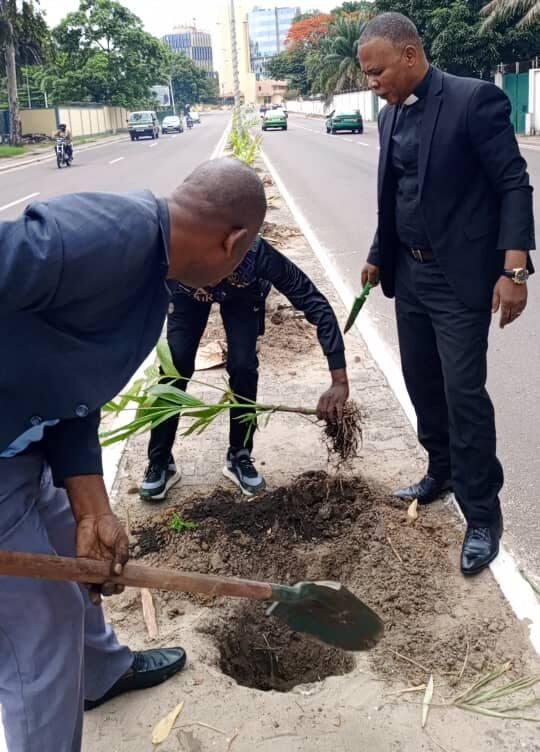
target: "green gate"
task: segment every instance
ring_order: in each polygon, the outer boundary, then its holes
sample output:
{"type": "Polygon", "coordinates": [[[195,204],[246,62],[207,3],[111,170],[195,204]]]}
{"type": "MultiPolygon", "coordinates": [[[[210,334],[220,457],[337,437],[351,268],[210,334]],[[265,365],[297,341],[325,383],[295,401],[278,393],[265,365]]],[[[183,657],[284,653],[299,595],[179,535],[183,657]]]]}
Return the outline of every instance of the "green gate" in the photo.
{"type": "Polygon", "coordinates": [[[525,134],[526,115],[528,111],[529,87],[529,72],[524,73],[506,74],[503,77],[503,88],[510,100],[512,105],[512,120],[516,133],[521,134],[525,134]]]}

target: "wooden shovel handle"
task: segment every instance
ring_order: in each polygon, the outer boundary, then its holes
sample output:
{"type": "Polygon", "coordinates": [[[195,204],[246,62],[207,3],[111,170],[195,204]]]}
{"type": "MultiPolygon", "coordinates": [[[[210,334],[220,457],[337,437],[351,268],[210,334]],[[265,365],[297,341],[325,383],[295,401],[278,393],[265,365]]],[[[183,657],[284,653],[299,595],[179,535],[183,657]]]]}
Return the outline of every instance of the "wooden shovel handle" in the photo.
{"type": "Polygon", "coordinates": [[[11,576],[70,581],[88,584],[100,584],[106,581],[135,587],[204,594],[212,596],[220,595],[260,600],[272,600],[272,585],[267,583],[192,573],[128,563],[121,576],[111,576],[109,562],[78,558],[71,558],[0,550],[0,576],[11,576]]]}

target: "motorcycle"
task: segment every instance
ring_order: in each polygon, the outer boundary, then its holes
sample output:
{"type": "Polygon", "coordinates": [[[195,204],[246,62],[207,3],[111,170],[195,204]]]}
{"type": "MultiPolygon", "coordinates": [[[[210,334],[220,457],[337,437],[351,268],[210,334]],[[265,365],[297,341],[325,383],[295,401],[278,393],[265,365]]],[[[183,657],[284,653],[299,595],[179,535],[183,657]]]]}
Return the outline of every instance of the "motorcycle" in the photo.
{"type": "Polygon", "coordinates": [[[192,129],[193,125],[193,122],[191,118],[187,118],[186,120],[186,124],[188,129],[192,129]]]}
{"type": "Polygon", "coordinates": [[[70,153],[67,142],[65,138],[56,138],[55,150],[57,163],[58,168],[61,169],[63,165],[69,167],[73,159],[72,155],[70,153]]]}

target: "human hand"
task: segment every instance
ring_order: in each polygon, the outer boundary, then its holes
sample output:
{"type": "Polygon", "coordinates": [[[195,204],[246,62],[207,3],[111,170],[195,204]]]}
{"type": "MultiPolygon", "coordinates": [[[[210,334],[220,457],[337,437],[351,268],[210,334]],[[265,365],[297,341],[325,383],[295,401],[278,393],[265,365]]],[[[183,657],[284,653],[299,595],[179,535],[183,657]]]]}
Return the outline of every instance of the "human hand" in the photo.
{"type": "Polygon", "coordinates": [[[340,420],[343,412],[343,408],[349,396],[349,390],[348,381],[344,369],[339,369],[333,373],[333,382],[330,388],[323,393],[319,400],[317,408],[317,417],[321,420],[333,422],[340,420]],[[334,375],[339,373],[339,376],[334,375]]]}
{"type": "Polygon", "coordinates": [[[501,329],[516,320],[524,310],[527,304],[528,291],[526,283],[519,285],[515,283],[507,277],[501,276],[496,283],[493,294],[492,305],[492,314],[497,313],[500,307],[501,312],[499,325],[501,329]]]}
{"type": "Polygon", "coordinates": [[[363,287],[369,281],[372,287],[376,287],[379,282],[379,267],[372,264],[366,262],[362,270],[361,275],[361,282],[363,287]]]}
{"type": "MultiPolygon", "coordinates": [[[[88,514],[83,516],[78,520],[77,529],[77,557],[110,562],[110,575],[120,575],[129,557],[129,542],[127,534],[121,521],[111,512],[100,514],[88,514]]],[[[99,605],[101,601],[101,595],[107,596],[121,593],[124,587],[114,583],[106,582],[101,585],[90,586],[90,598],[95,605],[99,605]]]]}

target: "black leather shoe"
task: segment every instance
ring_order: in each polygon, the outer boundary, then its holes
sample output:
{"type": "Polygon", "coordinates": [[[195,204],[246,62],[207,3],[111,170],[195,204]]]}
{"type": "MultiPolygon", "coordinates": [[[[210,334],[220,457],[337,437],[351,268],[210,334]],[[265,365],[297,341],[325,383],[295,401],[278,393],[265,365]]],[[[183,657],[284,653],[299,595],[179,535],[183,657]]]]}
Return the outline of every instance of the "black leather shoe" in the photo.
{"type": "Polygon", "coordinates": [[[186,660],[186,652],[181,648],[165,648],[132,653],[134,657],[131,668],[100,698],[96,700],[85,700],[83,710],[87,711],[96,708],[116,696],[129,691],[149,688],[162,683],[177,673],[184,667],[186,660]]]}
{"type": "Polygon", "coordinates": [[[468,576],[477,574],[489,565],[497,556],[499,552],[499,543],[503,530],[503,526],[502,515],[499,514],[497,521],[492,526],[480,527],[468,526],[463,543],[461,558],[461,570],[464,575],[468,576]]]}
{"type": "Polygon", "coordinates": [[[424,505],[429,504],[452,489],[452,485],[450,479],[442,482],[427,473],[418,483],[398,490],[394,492],[393,496],[405,500],[411,501],[417,499],[419,504],[424,505]]]}

